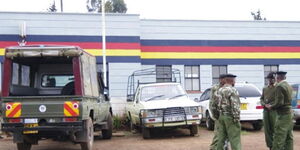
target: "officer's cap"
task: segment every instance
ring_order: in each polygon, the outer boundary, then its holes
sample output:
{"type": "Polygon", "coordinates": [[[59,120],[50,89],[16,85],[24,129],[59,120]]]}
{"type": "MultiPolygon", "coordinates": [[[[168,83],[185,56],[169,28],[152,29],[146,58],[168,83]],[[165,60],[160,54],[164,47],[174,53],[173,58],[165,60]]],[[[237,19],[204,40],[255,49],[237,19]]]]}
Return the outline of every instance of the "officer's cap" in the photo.
{"type": "Polygon", "coordinates": [[[231,74],[230,74],[226,74],[225,77],[230,78],[234,78],[238,76],[231,74]]]}
{"type": "Polygon", "coordinates": [[[275,78],[275,74],[277,73],[273,72],[270,72],[267,76],[268,79],[274,79],[275,78]]]}
{"type": "Polygon", "coordinates": [[[288,73],[284,71],[279,71],[275,73],[278,75],[286,75],[288,73]]]}
{"type": "Polygon", "coordinates": [[[225,78],[226,74],[220,74],[219,79],[221,79],[225,78]]]}

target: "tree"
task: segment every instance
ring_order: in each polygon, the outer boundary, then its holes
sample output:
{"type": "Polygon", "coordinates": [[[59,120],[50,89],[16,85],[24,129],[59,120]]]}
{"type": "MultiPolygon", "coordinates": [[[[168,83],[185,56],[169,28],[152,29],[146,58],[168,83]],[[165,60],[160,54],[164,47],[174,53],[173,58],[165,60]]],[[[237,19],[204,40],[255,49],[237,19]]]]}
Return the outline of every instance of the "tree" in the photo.
{"type": "Polygon", "coordinates": [[[56,3],[55,5],[55,0],[53,2],[47,10],[50,12],[57,12],[56,3]]]}
{"type": "Polygon", "coordinates": [[[262,19],[260,10],[259,10],[255,13],[256,12],[251,12],[252,17],[253,15],[254,20],[266,20],[266,18],[262,19]]]}
{"type": "MultiPolygon", "coordinates": [[[[105,5],[105,12],[114,13],[126,13],[127,11],[127,7],[125,2],[123,1],[125,0],[106,0],[105,5]]],[[[96,12],[101,13],[102,10],[101,3],[102,5],[101,0],[87,0],[87,2],[86,4],[88,12],[96,12]]]]}

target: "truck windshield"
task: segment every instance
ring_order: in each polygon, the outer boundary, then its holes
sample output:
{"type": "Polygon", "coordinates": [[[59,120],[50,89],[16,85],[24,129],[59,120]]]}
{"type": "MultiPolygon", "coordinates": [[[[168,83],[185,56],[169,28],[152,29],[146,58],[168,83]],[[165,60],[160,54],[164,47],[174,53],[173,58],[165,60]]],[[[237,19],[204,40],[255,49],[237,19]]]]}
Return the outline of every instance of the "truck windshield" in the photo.
{"type": "Polygon", "coordinates": [[[141,91],[141,101],[159,100],[166,99],[174,99],[178,97],[185,96],[187,95],[180,85],[175,84],[173,85],[165,85],[149,86],[143,87],[141,91]]]}
{"type": "Polygon", "coordinates": [[[43,75],[42,80],[42,87],[62,87],[71,82],[74,81],[74,76],[72,75],[43,75]]]}

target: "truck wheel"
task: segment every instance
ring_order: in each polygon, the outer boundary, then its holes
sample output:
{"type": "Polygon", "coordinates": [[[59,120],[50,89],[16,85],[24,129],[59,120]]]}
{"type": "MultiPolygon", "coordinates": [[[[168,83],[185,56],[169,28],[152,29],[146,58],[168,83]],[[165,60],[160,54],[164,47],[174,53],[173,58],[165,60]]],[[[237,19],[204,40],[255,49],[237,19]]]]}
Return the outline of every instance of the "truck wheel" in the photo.
{"type": "Polygon", "coordinates": [[[86,135],[86,142],[79,143],[81,144],[81,150],[92,150],[94,139],[94,130],[93,123],[91,118],[90,118],[84,121],[84,135],[86,135]]]}
{"type": "Polygon", "coordinates": [[[214,130],[214,122],[212,118],[210,116],[209,112],[206,112],[206,123],[205,121],[206,125],[206,128],[209,130],[214,130]]]}
{"type": "Polygon", "coordinates": [[[103,139],[111,139],[112,135],[113,125],[112,121],[112,117],[110,113],[109,114],[107,119],[107,123],[108,129],[103,129],[102,131],[102,135],[103,139]]]}
{"type": "Polygon", "coordinates": [[[151,137],[151,132],[150,128],[142,127],[142,134],[144,139],[150,139],[151,137]]]}
{"type": "Polygon", "coordinates": [[[262,121],[257,121],[259,122],[255,122],[252,124],[255,131],[256,130],[257,131],[262,129],[263,125],[262,121]]]}
{"type": "Polygon", "coordinates": [[[20,150],[30,150],[32,145],[32,144],[25,142],[23,143],[17,143],[17,149],[20,150]]]}
{"type": "Polygon", "coordinates": [[[190,135],[193,136],[197,134],[198,134],[198,125],[191,125],[190,128],[190,135]]]}

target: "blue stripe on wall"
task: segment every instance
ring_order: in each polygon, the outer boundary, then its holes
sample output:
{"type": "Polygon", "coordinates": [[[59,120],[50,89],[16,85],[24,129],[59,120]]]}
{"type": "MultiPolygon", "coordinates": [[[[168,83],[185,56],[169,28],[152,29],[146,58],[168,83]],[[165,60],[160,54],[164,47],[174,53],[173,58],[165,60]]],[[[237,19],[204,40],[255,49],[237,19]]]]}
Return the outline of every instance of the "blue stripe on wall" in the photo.
{"type": "MultiPolygon", "coordinates": [[[[36,42],[100,42],[102,41],[102,37],[100,36],[84,36],[66,35],[28,35],[26,38],[27,41],[36,42]]],[[[130,43],[139,43],[140,41],[140,37],[138,36],[107,36],[107,42],[111,42],[130,43]]],[[[19,35],[0,35],[0,41],[19,41],[20,39],[19,35]]]]}
{"type": "MultiPolygon", "coordinates": [[[[139,63],[141,62],[141,60],[139,56],[107,56],[106,58],[107,62],[114,62],[121,63],[123,62],[126,63],[124,62],[128,63],[132,62],[139,63]]],[[[102,63],[103,61],[103,60],[102,56],[97,56],[96,59],[97,59],[97,63],[102,63]]]]}
{"type": "Polygon", "coordinates": [[[300,46],[300,41],[296,41],[274,40],[141,40],[141,45],[144,46],[300,46]]]}
{"type": "Polygon", "coordinates": [[[238,64],[262,64],[266,65],[277,64],[300,64],[300,59],[141,59],[141,63],[147,65],[152,65],[156,64],[161,65],[197,65],[204,64],[219,65],[238,64]]]}

